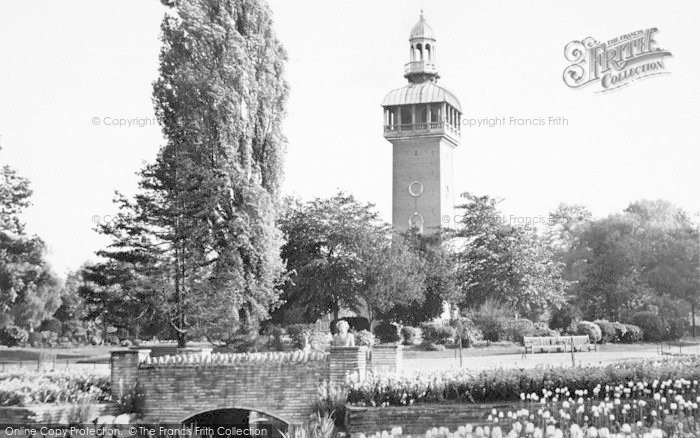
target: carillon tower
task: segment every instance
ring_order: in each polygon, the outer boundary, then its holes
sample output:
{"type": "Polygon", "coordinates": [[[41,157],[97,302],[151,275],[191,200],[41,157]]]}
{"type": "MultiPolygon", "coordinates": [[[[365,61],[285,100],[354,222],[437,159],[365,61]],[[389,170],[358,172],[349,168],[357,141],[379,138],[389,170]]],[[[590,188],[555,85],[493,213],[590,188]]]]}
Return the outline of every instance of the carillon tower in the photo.
{"type": "Polygon", "coordinates": [[[409,61],[404,67],[404,76],[408,81],[407,85],[389,92],[382,102],[384,113],[384,137],[393,144],[393,225],[403,231],[413,227],[423,233],[435,233],[441,228],[454,226],[455,191],[454,186],[453,149],[460,144],[460,129],[461,105],[454,94],[437,84],[439,77],[436,63],[436,42],[432,28],[426,22],[421,11],[419,22],[412,28],[409,39],[409,61]]]}

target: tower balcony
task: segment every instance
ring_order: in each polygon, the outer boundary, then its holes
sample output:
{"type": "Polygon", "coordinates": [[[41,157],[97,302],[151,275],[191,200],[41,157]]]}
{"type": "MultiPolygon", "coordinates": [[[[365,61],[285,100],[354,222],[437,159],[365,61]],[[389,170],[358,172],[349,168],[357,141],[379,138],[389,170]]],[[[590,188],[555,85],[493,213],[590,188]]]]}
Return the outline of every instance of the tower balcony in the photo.
{"type": "Polygon", "coordinates": [[[460,139],[461,133],[458,126],[453,125],[446,121],[440,121],[438,122],[427,122],[408,124],[394,124],[384,125],[384,137],[388,139],[405,137],[420,136],[445,135],[450,136],[455,139],[460,139]]]}
{"type": "Polygon", "coordinates": [[[420,74],[426,74],[437,75],[438,71],[436,64],[431,62],[423,61],[413,61],[406,64],[405,63],[404,72],[405,75],[420,74]]]}

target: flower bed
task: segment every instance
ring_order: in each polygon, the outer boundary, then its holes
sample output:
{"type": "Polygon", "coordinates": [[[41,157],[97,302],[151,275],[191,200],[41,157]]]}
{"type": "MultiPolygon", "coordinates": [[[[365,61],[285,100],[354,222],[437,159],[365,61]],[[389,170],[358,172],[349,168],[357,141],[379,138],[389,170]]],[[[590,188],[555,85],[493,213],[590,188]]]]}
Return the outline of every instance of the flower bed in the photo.
{"type": "Polygon", "coordinates": [[[21,371],[0,374],[0,406],[26,406],[38,404],[100,402],[110,400],[110,386],[108,373],[95,371],[72,371],[68,370],[54,371],[21,371]]]}
{"type": "Polygon", "coordinates": [[[418,403],[432,403],[450,401],[465,403],[482,403],[520,400],[521,394],[541,394],[544,389],[553,391],[557,388],[568,388],[572,390],[586,390],[590,395],[596,387],[612,387],[630,382],[646,382],[674,380],[683,378],[691,381],[700,380],[700,359],[693,357],[657,360],[636,360],[603,367],[580,367],[574,368],[560,367],[544,369],[516,370],[492,370],[475,373],[467,370],[406,374],[368,374],[365,380],[361,380],[354,376],[347,381],[348,401],[353,406],[403,406],[418,403]]]}
{"type": "MultiPolygon", "coordinates": [[[[367,381],[348,380],[350,413],[355,416],[359,427],[372,416],[383,419],[382,423],[387,429],[394,428],[394,435],[403,435],[398,426],[409,426],[404,430],[413,435],[484,438],[521,437],[535,438],[550,437],[574,438],[619,437],[700,437],[700,359],[692,357],[670,359],[633,361],[602,367],[554,368],[539,370],[497,370],[479,373],[469,373],[465,371],[408,375],[369,375],[367,381]],[[506,402],[505,406],[488,407],[480,403],[497,401],[506,402]],[[456,423],[457,418],[468,418],[466,422],[456,423]],[[468,422],[474,426],[458,426],[468,422]]],[[[348,429],[357,435],[368,432],[367,426],[353,430],[352,417],[348,429]]],[[[386,437],[391,434],[386,430],[382,435],[386,437]]]]}

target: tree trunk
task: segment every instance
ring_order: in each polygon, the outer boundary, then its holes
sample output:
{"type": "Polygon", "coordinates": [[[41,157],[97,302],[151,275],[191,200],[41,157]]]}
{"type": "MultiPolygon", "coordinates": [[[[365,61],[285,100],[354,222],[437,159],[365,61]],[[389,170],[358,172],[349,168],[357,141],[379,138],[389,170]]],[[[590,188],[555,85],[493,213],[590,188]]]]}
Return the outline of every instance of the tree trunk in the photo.
{"type": "Polygon", "coordinates": [[[692,325],[692,337],[695,338],[696,336],[696,329],[695,310],[695,302],[691,303],[691,307],[692,325]]]}

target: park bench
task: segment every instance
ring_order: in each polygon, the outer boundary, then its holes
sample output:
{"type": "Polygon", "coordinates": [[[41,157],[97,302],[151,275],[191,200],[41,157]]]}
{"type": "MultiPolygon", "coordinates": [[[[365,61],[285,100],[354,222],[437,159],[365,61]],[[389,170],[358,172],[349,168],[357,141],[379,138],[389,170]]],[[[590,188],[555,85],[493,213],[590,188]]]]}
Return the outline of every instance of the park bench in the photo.
{"type": "Polygon", "coordinates": [[[589,337],[584,335],[585,336],[570,336],[526,337],[523,338],[523,342],[525,349],[525,354],[530,353],[534,353],[538,351],[545,352],[557,351],[558,352],[566,352],[567,350],[582,351],[586,348],[589,352],[592,349],[598,350],[596,344],[591,344],[589,341],[589,337]]]}
{"type": "Polygon", "coordinates": [[[594,350],[597,351],[597,344],[593,343],[590,343],[590,339],[586,334],[581,336],[571,336],[569,342],[574,351],[582,351],[585,349],[588,351],[594,350]]]}

